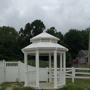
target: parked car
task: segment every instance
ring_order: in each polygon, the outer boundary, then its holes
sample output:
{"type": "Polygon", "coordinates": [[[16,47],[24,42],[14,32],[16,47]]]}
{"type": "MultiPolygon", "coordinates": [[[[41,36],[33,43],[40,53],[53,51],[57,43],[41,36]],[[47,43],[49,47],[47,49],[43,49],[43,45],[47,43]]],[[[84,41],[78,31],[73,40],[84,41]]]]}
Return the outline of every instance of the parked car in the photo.
{"type": "Polygon", "coordinates": [[[73,58],[72,63],[78,63],[78,59],[74,59],[73,58]]]}

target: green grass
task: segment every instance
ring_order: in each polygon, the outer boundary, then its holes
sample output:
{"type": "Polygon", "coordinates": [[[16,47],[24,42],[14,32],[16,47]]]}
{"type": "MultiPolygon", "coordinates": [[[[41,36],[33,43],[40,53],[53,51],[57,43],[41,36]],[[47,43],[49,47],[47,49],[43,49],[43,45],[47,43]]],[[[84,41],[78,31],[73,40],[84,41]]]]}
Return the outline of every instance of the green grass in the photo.
{"type": "MultiPolygon", "coordinates": [[[[24,83],[14,82],[5,82],[0,85],[0,90],[6,90],[6,88],[11,88],[17,87],[21,87],[25,84],[24,83]]],[[[11,89],[11,90],[12,90],[13,89],[11,89]]]]}
{"type": "MultiPolygon", "coordinates": [[[[85,89],[90,90],[90,79],[75,79],[74,85],[75,84],[82,87],[87,88],[85,89]]],[[[66,79],[66,84],[69,85],[67,84],[72,84],[72,80],[70,79],[66,79]]]]}
{"type": "Polygon", "coordinates": [[[85,68],[86,67],[87,69],[88,65],[87,63],[84,64],[79,64],[80,67],[85,68]]]}
{"type": "Polygon", "coordinates": [[[69,84],[58,90],[89,90],[81,86],[79,86],[73,83],[69,84]]]}
{"type": "Polygon", "coordinates": [[[24,83],[14,82],[4,82],[6,83],[2,83],[0,86],[0,90],[39,90],[31,87],[24,87],[24,83]]]}
{"type": "MultiPolygon", "coordinates": [[[[36,89],[29,87],[23,87],[24,83],[22,83],[16,82],[18,83],[12,82],[4,82],[6,83],[2,83],[0,86],[0,90],[7,90],[5,89],[9,87],[13,87],[13,89],[12,90],[36,90],[36,89]],[[31,88],[32,89],[30,89],[30,88],[31,88]]],[[[90,90],[90,79],[75,79],[75,81],[76,82],[72,83],[72,79],[66,79],[66,84],[67,86],[71,85],[71,87],[74,86],[72,87],[76,86],[77,88],[77,86],[82,87],[87,89],[84,90],[90,90]]],[[[67,89],[66,88],[66,90],[67,90],[67,89]]],[[[69,90],[69,89],[68,88],[68,90],[69,90]]]]}
{"type": "Polygon", "coordinates": [[[11,86],[11,82],[5,82],[0,85],[0,86],[4,87],[8,87],[11,86]]]}

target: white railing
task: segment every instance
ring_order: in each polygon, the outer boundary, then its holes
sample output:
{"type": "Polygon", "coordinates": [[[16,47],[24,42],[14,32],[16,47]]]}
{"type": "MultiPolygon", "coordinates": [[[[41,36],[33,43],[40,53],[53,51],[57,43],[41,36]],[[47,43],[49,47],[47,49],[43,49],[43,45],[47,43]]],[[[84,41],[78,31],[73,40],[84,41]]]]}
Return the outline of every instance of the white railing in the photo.
{"type": "Polygon", "coordinates": [[[65,85],[65,72],[64,71],[61,71],[57,72],[57,86],[65,85]]]}
{"type": "MultiPolygon", "coordinates": [[[[65,72],[64,71],[60,71],[60,68],[57,68],[57,86],[64,85],[65,85],[65,72]]],[[[54,68],[51,68],[51,82],[54,82],[54,68]]],[[[48,72],[48,79],[49,81],[50,76],[48,72]]],[[[48,71],[49,72],[49,68],[48,71]]]]}
{"type": "Polygon", "coordinates": [[[72,78],[72,68],[66,68],[66,78],[72,78]]]}
{"type": "Polygon", "coordinates": [[[72,78],[72,81],[73,83],[75,78],[84,79],[90,79],[90,68],[77,68],[71,67],[73,68],[66,68],[66,78],[72,78]]]}
{"type": "Polygon", "coordinates": [[[26,71],[27,77],[28,85],[34,87],[36,86],[36,71],[28,71],[27,73],[26,71]]]}

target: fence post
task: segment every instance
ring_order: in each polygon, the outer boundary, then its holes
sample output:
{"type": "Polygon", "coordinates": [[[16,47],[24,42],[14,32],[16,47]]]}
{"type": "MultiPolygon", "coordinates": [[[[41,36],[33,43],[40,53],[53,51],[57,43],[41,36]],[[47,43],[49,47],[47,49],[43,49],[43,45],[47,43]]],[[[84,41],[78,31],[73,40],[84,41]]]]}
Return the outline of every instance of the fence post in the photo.
{"type": "Polygon", "coordinates": [[[49,78],[49,68],[47,66],[46,69],[47,77],[46,82],[48,82],[49,78]]]}
{"type": "Polygon", "coordinates": [[[76,68],[72,67],[72,82],[74,82],[75,74],[75,69],[76,68]]]}
{"type": "Polygon", "coordinates": [[[18,61],[18,80],[20,83],[20,70],[21,72],[20,67],[21,63],[22,62],[18,61]]]}
{"type": "Polygon", "coordinates": [[[4,82],[6,82],[6,64],[5,60],[3,60],[4,66],[4,79],[5,77],[4,82]]]}

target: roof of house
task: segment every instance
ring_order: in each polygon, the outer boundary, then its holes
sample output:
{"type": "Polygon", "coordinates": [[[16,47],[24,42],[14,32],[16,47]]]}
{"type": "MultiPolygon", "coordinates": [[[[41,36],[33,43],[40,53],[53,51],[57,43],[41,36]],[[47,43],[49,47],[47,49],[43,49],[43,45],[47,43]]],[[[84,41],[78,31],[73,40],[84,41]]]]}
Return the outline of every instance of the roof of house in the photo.
{"type": "Polygon", "coordinates": [[[80,56],[78,55],[82,52],[85,56],[86,57],[88,57],[88,50],[80,50],[77,56],[80,56]]]}
{"type": "Polygon", "coordinates": [[[88,50],[80,50],[86,55],[88,55],[88,50]]]}

